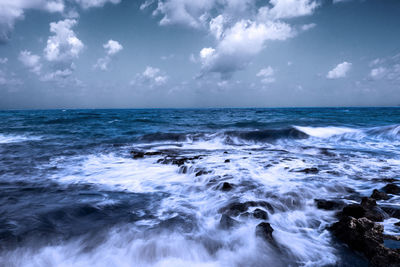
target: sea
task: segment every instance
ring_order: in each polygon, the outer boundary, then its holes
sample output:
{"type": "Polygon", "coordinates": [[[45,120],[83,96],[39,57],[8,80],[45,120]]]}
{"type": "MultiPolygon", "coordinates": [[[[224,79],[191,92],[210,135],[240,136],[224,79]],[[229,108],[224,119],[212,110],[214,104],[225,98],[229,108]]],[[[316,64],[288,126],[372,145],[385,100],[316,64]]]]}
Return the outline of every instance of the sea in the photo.
{"type": "MultiPolygon", "coordinates": [[[[367,266],[367,262],[359,255],[351,251],[333,237],[328,227],[336,221],[336,210],[317,209],[316,200],[339,200],[345,203],[358,203],[361,197],[371,195],[373,189],[380,189],[389,181],[399,184],[400,172],[400,108],[334,108],[210,109],[148,109],[24,110],[0,111],[0,266],[188,266],[367,266]],[[257,225],[267,222],[273,230],[271,241],[257,234],[257,225]]],[[[400,219],[388,218],[383,222],[386,234],[400,234],[400,229],[394,225],[400,219]]],[[[400,196],[392,196],[386,204],[400,207],[400,196]]]]}

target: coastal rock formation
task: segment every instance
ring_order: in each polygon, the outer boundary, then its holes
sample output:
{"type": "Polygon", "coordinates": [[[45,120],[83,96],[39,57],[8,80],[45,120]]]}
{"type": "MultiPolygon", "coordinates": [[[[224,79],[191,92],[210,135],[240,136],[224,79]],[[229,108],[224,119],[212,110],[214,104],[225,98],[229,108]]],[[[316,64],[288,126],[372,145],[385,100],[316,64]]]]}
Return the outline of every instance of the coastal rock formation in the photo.
{"type": "Polygon", "coordinates": [[[385,247],[384,240],[392,237],[383,235],[384,229],[383,225],[376,223],[382,221],[387,215],[384,210],[377,206],[375,199],[364,197],[360,204],[351,204],[344,207],[342,211],[338,215],[339,221],[333,224],[330,228],[332,232],[338,239],[346,244],[352,249],[362,253],[369,261],[372,266],[387,266],[389,267],[400,266],[400,249],[394,249],[385,247]]]}

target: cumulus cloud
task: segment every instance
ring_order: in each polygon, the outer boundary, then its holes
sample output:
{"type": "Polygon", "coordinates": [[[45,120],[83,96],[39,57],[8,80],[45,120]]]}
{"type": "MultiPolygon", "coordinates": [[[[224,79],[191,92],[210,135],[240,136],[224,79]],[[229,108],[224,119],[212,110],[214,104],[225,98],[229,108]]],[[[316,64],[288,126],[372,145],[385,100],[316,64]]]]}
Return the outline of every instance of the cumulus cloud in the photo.
{"type": "Polygon", "coordinates": [[[42,66],[40,62],[40,56],[33,54],[29,51],[26,50],[22,51],[21,51],[18,58],[20,62],[32,72],[38,75],[40,74],[42,66]]]}
{"type": "Polygon", "coordinates": [[[163,72],[160,69],[149,66],[147,66],[143,73],[140,73],[136,74],[135,78],[129,83],[133,86],[147,86],[151,88],[161,86],[167,83],[168,79],[168,76],[163,72]]]}
{"type": "Polygon", "coordinates": [[[77,21],[72,19],[67,19],[56,22],[50,23],[50,31],[54,34],[47,39],[47,45],[44,49],[45,57],[48,61],[67,61],[78,57],[80,53],[83,49],[84,45],[80,39],[78,39],[75,33],[72,29],[77,23],[77,21]]]}
{"type": "Polygon", "coordinates": [[[379,67],[377,68],[373,68],[370,72],[370,77],[374,79],[377,79],[383,77],[384,75],[387,71],[387,69],[383,67],[379,67]]]}
{"type": "Polygon", "coordinates": [[[263,20],[276,19],[285,19],[297,17],[302,16],[311,15],[318,6],[318,3],[314,0],[271,0],[269,4],[273,7],[265,6],[260,8],[258,14],[259,19],[263,20]]]}
{"type": "Polygon", "coordinates": [[[24,18],[24,11],[28,9],[32,9],[43,10],[49,12],[63,12],[65,7],[64,0],[2,0],[0,3],[0,41],[8,41],[10,32],[13,30],[16,20],[24,18]]]}
{"type": "Polygon", "coordinates": [[[203,48],[200,52],[200,59],[203,72],[216,72],[221,74],[224,78],[228,78],[234,71],[242,69],[247,65],[254,55],[258,54],[264,47],[267,40],[284,40],[294,36],[294,33],[289,25],[283,22],[273,21],[269,21],[265,23],[260,23],[249,20],[241,20],[233,25],[233,26],[225,30],[221,36],[216,47],[203,48]]]}
{"type": "Polygon", "coordinates": [[[8,58],[6,57],[4,58],[0,58],[0,64],[6,64],[8,62],[8,58]]]}
{"type": "Polygon", "coordinates": [[[107,3],[118,4],[122,1],[120,0],[73,0],[83,8],[86,9],[94,7],[101,7],[105,5],[107,3]]]}
{"type": "Polygon", "coordinates": [[[274,69],[270,66],[267,67],[262,69],[258,72],[256,76],[261,78],[261,82],[265,84],[267,84],[275,82],[274,71],[274,69]]]}
{"type": "Polygon", "coordinates": [[[102,70],[107,70],[110,63],[112,59],[112,55],[113,56],[118,53],[123,49],[123,47],[118,41],[110,40],[108,42],[103,45],[103,46],[106,51],[106,56],[98,59],[94,67],[99,69],[102,70]]]}
{"type": "Polygon", "coordinates": [[[84,9],[95,7],[101,7],[108,3],[117,4],[121,2],[121,0],[0,0],[0,41],[5,42],[9,39],[10,34],[12,31],[17,20],[24,18],[24,15],[27,10],[39,10],[48,12],[53,13],[61,13],[70,18],[72,14],[74,18],[77,17],[77,13],[74,10],[74,5],[77,5],[84,9]]]}
{"type": "Polygon", "coordinates": [[[353,64],[345,61],[337,65],[335,68],[328,72],[327,76],[325,76],[329,79],[333,79],[344,78],[350,70],[353,64]]]}

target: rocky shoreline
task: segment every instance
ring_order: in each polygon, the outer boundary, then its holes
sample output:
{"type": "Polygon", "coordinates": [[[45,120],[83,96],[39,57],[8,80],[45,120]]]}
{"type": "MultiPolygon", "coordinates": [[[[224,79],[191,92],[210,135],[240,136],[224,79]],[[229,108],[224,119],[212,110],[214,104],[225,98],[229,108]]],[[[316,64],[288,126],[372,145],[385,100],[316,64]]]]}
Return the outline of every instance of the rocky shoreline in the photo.
{"type": "MultiPolygon", "coordinates": [[[[370,266],[383,267],[391,267],[400,266],[400,235],[388,235],[384,234],[384,226],[381,224],[385,219],[394,218],[400,219],[400,207],[386,205],[383,203],[377,204],[377,201],[383,201],[391,199],[395,195],[400,195],[400,187],[394,183],[396,179],[384,179],[388,184],[379,190],[375,188],[370,197],[362,197],[360,203],[347,204],[342,200],[313,199],[318,209],[333,211],[338,211],[336,214],[338,221],[332,224],[329,229],[338,242],[345,244],[348,248],[367,260],[370,266]],[[387,246],[388,240],[393,245],[387,246]]],[[[266,242],[279,250],[279,246],[273,236],[274,229],[268,222],[268,214],[274,214],[274,207],[265,201],[248,201],[246,202],[232,202],[217,211],[221,215],[219,226],[221,229],[228,230],[239,225],[240,221],[236,218],[250,217],[260,220],[255,229],[255,234],[266,242]]],[[[179,173],[187,173],[190,167],[188,166],[195,161],[201,159],[204,155],[192,156],[182,156],[170,150],[153,152],[131,151],[132,159],[141,159],[147,156],[161,156],[156,163],[177,165],[180,168],[179,173]]],[[[230,191],[235,185],[222,180],[219,184],[217,180],[209,185],[215,186],[215,189],[222,191],[230,191]]],[[[307,168],[296,171],[308,174],[315,174],[320,171],[316,168],[307,168]]],[[[196,177],[211,173],[203,169],[192,170],[196,177]]],[[[226,159],[224,163],[230,163],[230,159],[226,159]]],[[[393,224],[400,227],[400,222],[393,224]]]]}

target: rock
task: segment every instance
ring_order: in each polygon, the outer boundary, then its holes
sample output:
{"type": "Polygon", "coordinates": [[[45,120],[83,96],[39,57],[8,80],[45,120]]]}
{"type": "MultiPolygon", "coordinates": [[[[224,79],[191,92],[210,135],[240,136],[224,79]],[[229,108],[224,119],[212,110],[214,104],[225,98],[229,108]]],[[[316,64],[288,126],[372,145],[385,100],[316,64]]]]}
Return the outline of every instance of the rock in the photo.
{"type": "Polygon", "coordinates": [[[220,221],[220,228],[225,229],[225,230],[230,229],[235,226],[238,225],[239,222],[233,219],[227,215],[226,214],[222,214],[220,221]]]}
{"type": "Polygon", "coordinates": [[[395,218],[400,219],[400,208],[396,206],[382,206],[382,210],[386,212],[390,217],[394,217],[395,218]]]}
{"type": "Polygon", "coordinates": [[[313,167],[314,168],[306,168],[302,170],[296,171],[298,172],[302,172],[308,174],[315,174],[319,173],[319,170],[317,168],[313,167]]]}
{"type": "Polygon", "coordinates": [[[226,163],[230,163],[230,159],[227,159],[223,162],[226,163]]]}
{"type": "Polygon", "coordinates": [[[238,216],[238,215],[247,211],[249,207],[260,207],[265,209],[272,213],[274,211],[272,206],[267,202],[263,201],[248,201],[243,203],[235,202],[231,203],[224,207],[219,210],[219,213],[225,213],[231,216],[238,216]]]}
{"type": "Polygon", "coordinates": [[[318,209],[329,210],[337,210],[343,208],[345,204],[343,201],[326,200],[322,199],[314,199],[314,201],[316,204],[318,209]]]}
{"type": "Polygon", "coordinates": [[[256,232],[255,230],[256,235],[268,241],[273,242],[274,242],[274,240],[272,234],[274,230],[269,223],[263,222],[256,226],[256,232]]]}
{"type": "Polygon", "coordinates": [[[145,153],[144,152],[136,151],[132,151],[130,152],[132,155],[133,159],[145,158],[144,157],[145,153]]]}
{"type": "Polygon", "coordinates": [[[393,224],[396,226],[400,227],[400,221],[396,223],[393,224]]]}
{"type": "Polygon", "coordinates": [[[400,266],[400,250],[388,248],[384,246],[384,240],[385,236],[383,235],[384,229],[381,224],[374,222],[374,220],[382,219],[384,212],[376,205],[376,201],[371,198],[363,198],[360,204],[351,204],[343,208],[342,212],[339,215],[339,221],[333,224],[330,229],[337,238],[348,245],[353,250],[363,253],[365,257],[369,260],[371,266],[400,266]]]}
{"type": "Polygon", "coordinates": [[[202,170],[198,171],[195,175],[196,177],[204,175],[210,173],[210,172],[202,170]]]}
{"type": "Polygon", "coordinates": [[[389,194],[400,194],[400,187],[395,184],[391,183],[392,184],[387,184],[386,186],[382,188],[383,191],[389,194]]]}
{"type": "Polygon", "coordinates": [[[188,167],[184,165],[185,166],[181,166],[179,169],[179,173],[186,174],[188,170],[188,167]]]}
{"type": "Polygon", "coordinates": [[[229,191],[233,189],[233,187],[230,183],[226,182],[224,182],[221,187],[220,189],[223,191],[229,191]]]}
{"type": "Polygon", "coordinates": [[[258,208],[253,211],[253,217],[259,219],[263,220],[267,220],[268,218],[268,213],[265,211],[261,209],[258,208]]]}
{"type": "Polygon", "coordinates": [[[372,194],[371,197],[372,198],[378,200],[387,200],[391,198],[384,192],[382,192],[376,189],[374,189],[372,194]]]}
{"type": "Polygon", "coordinates": [[[224,154],[228,154],[228,152],[226,151],[224,151],[224,154]]]}

